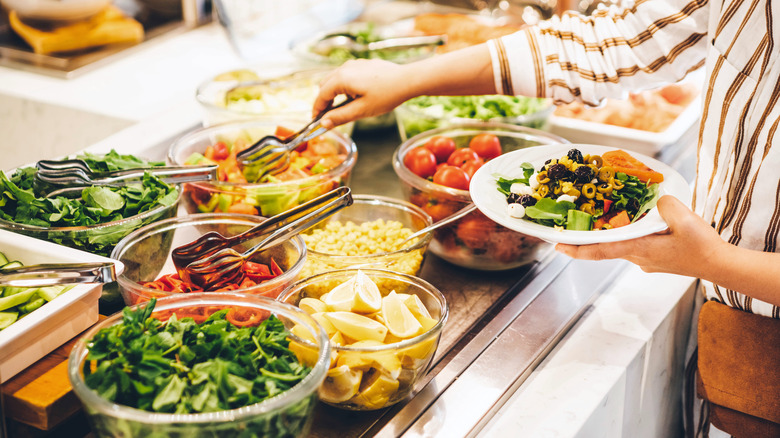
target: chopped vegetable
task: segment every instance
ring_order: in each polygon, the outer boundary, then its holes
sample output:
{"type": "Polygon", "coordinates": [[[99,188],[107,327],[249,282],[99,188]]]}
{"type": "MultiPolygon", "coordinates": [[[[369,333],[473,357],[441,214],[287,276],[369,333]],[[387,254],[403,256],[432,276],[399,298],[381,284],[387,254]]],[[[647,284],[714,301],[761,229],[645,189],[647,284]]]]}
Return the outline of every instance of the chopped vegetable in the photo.
{"type": "MultiPolygon", "coordinates": [[[[193,310],[184,308],[174,311],[166,321],[159,320],[160,314],[152,314],[157,300],[153,300],[138,309],[124,308],[121,323],[100,330],[88,344],[87,364],[84,368],[86,384],[106,400],[146,411],[184,414],[219,411],[240,408],[266,400],[289,390],[309,374],[310,368],[300,363],[289,347],[288,332],[281,321],[274,315],[263,315],[263,321],[254,327],[239,327],[226,319],[233,309],[211,309],[211,314],[199,324],[189,315],[193,310]]],[[[258,309],[240,309],[250,312],[265,312],[258,309]]]]}
{"type": "MultiPolygon", "coordinates": [[[[15,322],[41,307],[58,296],[74,287],[73,285],[59,285],[39,288],[0,287],[0,331],[10,326],[15,322]]],[[[0,253],[0,262],[4,261],[6,263],[0,263],[0,273],[5,269],[22,266],[22,263],[15,261],[9,261],[7,257],[2,253],[0,253]]]]}
{"type": "Polygon", "coordinates": [[[652,181],[663,182],[663,175],[654,171],[632,156],[622,151],[610,151],[602,155],[584,155],[577,149],[571,149],[566,156],[556,159],[549,159],[536,172],[530,163],[522,163],[522,177],[511,179],[496,175],[497,190],[507,197],[508,213],[511,217],[522,218],[547,226],[570,230],[587,231],[623,227],[640,218],[655,205],[660,195],[659,185],[652,181]],[[636,176],[627,174],[616,169],[624,169],[648,178],[647,184],[636,176]],[[615,168],[611,163],[617,163],[619,167],[615,168]]]}
{"type": "MultiPolygon", "coordinates": [[[[81,227],[98,225],[131,217],[161,206],[169,206],[175,204],[178,198],[178,189],[155,176],[147,173],[140,182],[120,187],[85,187],[80,198],[73,199],[59,196],[53,199],[45,197],[35,185],[35,167],[19,168],[10,178],[0,170],[0,218],[10,222],[41,227],[81,227]]],[[[143,224],[138,221],[83,234],[67,232],[47,234],[48,239],[57,243],[98,254],[108,256],[115,245],[126,235],[143,224]]],[[[165,164],[158,162],[147,162],[130,155],[121,155],[113,151],[101,157],[91,154],[76,156],[85,160],[91,169],[97,171],[108,171],[145,166],[155,166],[165,164]]]]}
{"type": "MultiPolygon", "coordinates": [[[[275,278],[284,272],[272,258],[270,267],[261,263],[249,262],[245,262],[242,267],[242,274],[234,281],[223,287],[211,292],[222,292],[250,288],[269,280],[275,278]]],[[[195,284],[183,281],[178,273],[162,275],[160,278],[152,282],[143,283],[143,286],[167,292],[185,293],[192,292],[203,292],[202,288],[195,284]]]]}

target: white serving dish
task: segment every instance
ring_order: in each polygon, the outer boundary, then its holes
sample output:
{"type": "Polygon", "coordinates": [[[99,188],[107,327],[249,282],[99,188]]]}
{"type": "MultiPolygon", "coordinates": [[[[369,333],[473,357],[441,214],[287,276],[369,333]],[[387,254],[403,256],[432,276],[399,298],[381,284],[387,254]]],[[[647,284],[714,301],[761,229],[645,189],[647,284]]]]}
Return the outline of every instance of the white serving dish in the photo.
{"type": "MultiPolygon", "coordinates": [[[[553,133],[575,143],[604,145],[636,152],[649,156],[654,156],[660,152],[666,147],[677,142],[691,129],[695,129],[695,125],[700,118],[701,112],[701,92],[697,97],[683,110],[666,130],[659,132],[653,132],[581,120],[553,115],[549,119],[548,130],[553,133]]],[[[686,82],[691,81],[702,83],[704,74],[698,70],[683,80],[686,82]]]]}
{"type": "MultiPolygon", "coordinates": [[[[4,382],[63,344],[73,338],[98,321],[98,303],[102,290],[102,284],[84,284],[78,285],[52,300],[0,332],[0,383],[4,382]]],[[[21,261],[25,265],[44,263],[105,261],[110,259],[15,233],[0,230],[0,249],[9,259],[21,261]]],[[[123,265],[115,260],[117,276],[123,271],[123,265]]]]}

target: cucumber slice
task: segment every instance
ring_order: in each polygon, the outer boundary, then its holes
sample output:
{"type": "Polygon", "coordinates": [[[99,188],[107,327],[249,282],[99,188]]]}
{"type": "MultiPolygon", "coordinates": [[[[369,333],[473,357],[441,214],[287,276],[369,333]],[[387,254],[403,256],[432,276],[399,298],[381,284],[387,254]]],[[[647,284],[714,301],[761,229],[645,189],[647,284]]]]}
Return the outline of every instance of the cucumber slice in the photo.
{"type": "Polygon", "coordinates": [[[5,329],[13,323],[18,319],[18,312],[0,312],[0,330],[5,329]]]}
{"type": "Polygon", "coordinates": [[[47,301],[52,300],[63,293],[63,292],[68,289],[64,286],[51,286],[47,287],[43,287],[38,289],[38,295],[47,301]]]}
{"type": "Polygon", "coordinates": [[[591,214],[578,210],[569,210],[568,213],[566,228],[568,230],[573,230],[588,231],[592,229],[593,220],[591,214]]]}
{"type": "Polygon", "coordinates": [[[9,262],[8,258],[1,252],[0,253],[0,266],[1,266],[9,262]]]}
{"type": "Polygon", "coordinates": [[[11,261],[0,266],[0,270],[22,267],[23,265],[21,262],[17,261],[11,261]]]}
{"type": "Polygon", "coordinates": [[[28,288],[28,290],[6,297],[0,298],[0,311],[8,309],[25,303],[38,292],[38,288],[28,288]]]}

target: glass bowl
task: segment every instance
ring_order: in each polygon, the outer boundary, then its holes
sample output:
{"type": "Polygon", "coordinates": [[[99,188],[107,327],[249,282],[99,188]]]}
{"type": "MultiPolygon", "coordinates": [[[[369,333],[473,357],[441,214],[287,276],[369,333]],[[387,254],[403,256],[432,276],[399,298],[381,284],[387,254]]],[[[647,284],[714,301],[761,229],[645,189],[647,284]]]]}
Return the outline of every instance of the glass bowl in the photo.
{"type": "Polygon", "coordinates": [[[170,205],[160,205],[147,211],[120,220],[88,226],[66,227],[45,227],[12,222],[0,219],[0,229],[6,230],[26,235],[35,238],[52,242],[96,254],[108,257],[120,240],[135,230],[151,223],[176,216],[178,212],[178,208],[182,195],[183,187],[177,186],[178,194],[175,202],[170,205]]]}
{"type": "Polygon", "coordinates": [[[509,99],[519,102],[527,102],[528,109],[521,109],[511,116],[494,117],[490,116],[498,113],[506,113],[510,111],[499,106],[477,100],[491,98],[491,96],[438,96],[430,97],[424,96],[406,102],[396,108],[394,112],[400,136],[403,141],[428,130],[471,122],[492,122],[519,125],[537,129],[544,129],[550,116],[556,108],[551,99],[542,99],[517,96],[494,96],[498,99],[509,99]],[[462,103],[459,113],[474,113],[483,108],[489,108],[493,110],[483,116],[476,114],[471,117],[455,117],[450,115],[457,111],[451,108],[456,105],[449,103],[445,104],[437,103],[424,108],[414,104],[417,99],[435,99],[448,102],[452,100],[460,99],[467,103],[462,103]]]}
{"type": "MultiPolygon", "coordinates": [[[[319,90],[319,83],[331,69],[327,68],[314,68],[302,70],[291,67],[269,69],[264,67],[243,69],[224,72],[199,85],[196,91],[196,99],[205,111],[204,124],[208,126],[238,120],[248,120],[260,117],[273,117],[290,120],[305,120],[310,118],[313,105],[319,90]]],[[[354,123],[349,123],[335,128],[349,137],[352,133],[354,123]]]]}
{"type": "MultiPolygon", "coordinates": [[[[383,298],[392,292],[417,296],[417,302],[425,306],[431,319],[427,330],[416,336],[398,341],[391,338],[391,334],[381,343],[363,341],[355,345],[331,343],[332,354],[328,374],[319,391],[320,400],[335,407],[351,410],[376,410],[392,405],[406,398],[415,388],[415,383],[428,371],[437,348],[448,313],[448,306],[442,293],[428,282],[417,277],[383,270],[361,269],[376,284],[383,298]]],[[[338,285],[356,276],[358,269],[346,269],[323,273],[297,282],[285,291],[278,300],[298,306],[304,298],[320,298],[338,285]]],[[[334,325],[326,323],[325,330],[333,340],[338,337],[334,325]]],[[[319,321],[327,321],[327,317],[316,313],[312,316],[319,321]]]]}
{"type": "MultiPolygon", "coordinates": [[[[171,296],[186,295],[179,292],[169,292],[142,285],[154,281],[163,275],[176,273],[176,270],[171,259],[171,251],[177,247],[193,241],[208,232],[215,231],[226,237],[239,234],[267,220],[258,216],[232,214],[207,213],[190,215],[160,221],[137,230],[126,237],[118,244],[111,255],[113,259],[122,261],[126,269],[117,279],[120,291],[125,303],[131,305],[152,299],[171,296]]],[[[250,295],[260,295],[275,298],[289,285],[297,279],[306,260],[306,248],[300,236],[296,236],[287,242],[257,253],[253,256],[251,261],[268,265],[274,260],[285,273],[251,287],[235,290],[250,295]]],[[[247,249],[259,242],[259,239],[251,239],[236,247],[237,251],[247,249]]]]}
{"type": "MultiPolygon", "coordinates": [[[[86,360],[91,341],[99,330],[120,323],[122,319],[122,312],[117,313],[94,326],[80,338],[70,353],[68,364],[68,375],[74,391],[84,406],[94,434],[99,437],[202,437],[225,436],[250,436],[249,431],[266,436],[303,437],[309,432],[318,387],[322,384],[329,365],[329,344],[326,333],[314,320],[304,312],[292,306],[268,298],[245,294],[227,293],[202,293],[198,294],[186,294],[160,299],[156,304],[154,316],[167,321],[164,315],[183,308],[208,313],[224,308],[242,308],[267,315],[276,315],[289,330],[296,325],[296,333],[309,339],[306,344],[313,354],[308,356],[298,355],[299,362],[311,367],[309,374],[296,385],[274,397],[255,404],[236,409],[194,414],[180,414],[151,412],[113,403],[85,384],[84,369],[89,366],[86,360]]],[[[291,346],[298,338],[290,334],[291,346]]]]}
{"type": "MultiPolygon", "coordinates": [[[[411,149],[422,146],[435,136],[444,136],[452,138],[458,148],[466,147],[472,137],[484,133],[495,134],[499,139],[503,153],[523,148],[548,144],[570,143],[563,138],[541,131],[521,126],[491,122],[469,122],[427,131],[403,142],[393,154],[393,168],[401,181],[404,195],[411,203],[420,207],[432,217],[434,222],[442,219],[457,211],[472,201],[468,190],[455,189],[434,183],[411,172],[403,163],[403,158],[411,149]]],[[[539,239],[513,231],[495,223],[478,211],[474,211],[466,216],[451,223],[434,230],[429,250],[444,260],[456,265],[477,270],[507,270],[533,262],[552,249],[551,245],[539,239]]]]}
{"type": "Polygon", "coordinates": [[[411,234],[431,224],[431,217],[420,208],[402,200],[372,195],[353,195],[353,204],[335,213],[317,226],[300,235],[307,244],[307,259],[301,274],[301,278],[333,270],[354,267],[368,267],[378,269],[385,269],[411,275],[418,275],[422,268],[426,251],[432,237],[431,231],[399,248],[397,244],[411,234]]]}
{"type": "MultiPolygon", "coordinates": [[[[320,137],[336,144],[340,152],[346,155],[344,161],[329,170],[299,178],[267,183],[253,183],[209,182],[188,183],[184,185],[183,204],[188,213],[224,212],[237,213],[251,213],[269,217],[288,210],[340,186],[348,185],[352,170],[357,160],[357,148],[352,139],[338,132],[330,131],[320,137]]],[[[168,163],[182,166],[193,153],[203,154],[208,147],[220,142],[231,144],[240,140],[251,144],[266,135],[273,134],[279,125],[296,130],[303,126],[307,121],[267,118],[259,118],[251,120],[231,122],[198,129],[183,135],[174,142],[168,152],[168,163]]]]}

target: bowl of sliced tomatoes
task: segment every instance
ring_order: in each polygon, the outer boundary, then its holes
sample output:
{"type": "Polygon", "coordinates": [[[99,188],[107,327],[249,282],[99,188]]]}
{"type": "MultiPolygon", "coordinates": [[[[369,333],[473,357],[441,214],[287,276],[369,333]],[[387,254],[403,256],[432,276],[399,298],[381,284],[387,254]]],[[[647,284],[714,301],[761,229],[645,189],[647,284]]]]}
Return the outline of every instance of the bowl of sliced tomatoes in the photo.
{"type": "MultiPolygon", "coordinates": [[[[493,122],[466,122],[424,132],[413,137],[402,143],[396,150],[393,157],[393,167],[401,182],[405,198],[428,213],[436,222],[454,213],[472,201],[469,189],[471,178],[478,169],[487,162],[505,153],[529,147],[551,144],[569,143],[565,139],[543,131],[516,125],[493,122]]],[[[516,268],[533,262],[551,250],[551,246],[540,239],[510,230],[494,222],[478,211],[474,211],[466,216],[435,230],[429,248],[432,253],[445,260],[456,265],[477,270],[504,270],[516,268]]]]}

